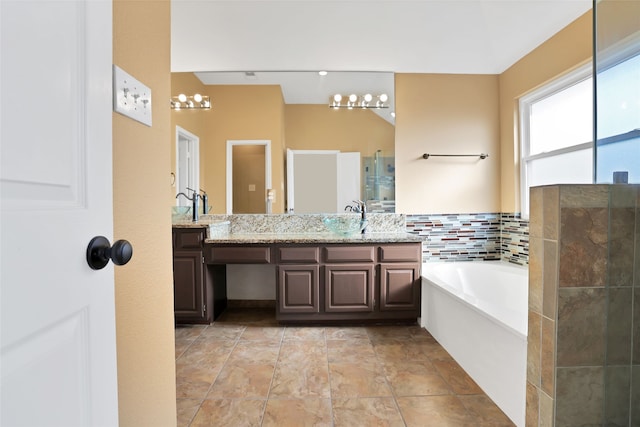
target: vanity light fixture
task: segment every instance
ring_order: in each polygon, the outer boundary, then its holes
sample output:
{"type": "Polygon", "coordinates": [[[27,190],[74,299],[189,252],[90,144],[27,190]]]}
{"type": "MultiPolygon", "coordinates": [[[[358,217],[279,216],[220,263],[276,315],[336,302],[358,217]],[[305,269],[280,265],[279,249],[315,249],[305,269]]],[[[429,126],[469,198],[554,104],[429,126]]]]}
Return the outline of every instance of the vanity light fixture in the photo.
{"type": "Polygon", "coordinates": [[[211,105],[210,96],[205,96],[197,93],[192,96],[187,96],[184,94],[180,94],[171,98],[170,104],[172,109],[176,110],[187,109],[210,109],[211,105]]]}
{"type": "Polygon", "coordinates": [[[389,108],[388,99],[388,95],[382,94],[375,96],[369,93],[362,95],[351,94],[347,98],[347,103],[341,103],[344,97],[340,94],[333,95],[330,99],[329,108],[336,109],[344,108],[351,109],[357,108],[364,109],[370,109],[389,108]]]}

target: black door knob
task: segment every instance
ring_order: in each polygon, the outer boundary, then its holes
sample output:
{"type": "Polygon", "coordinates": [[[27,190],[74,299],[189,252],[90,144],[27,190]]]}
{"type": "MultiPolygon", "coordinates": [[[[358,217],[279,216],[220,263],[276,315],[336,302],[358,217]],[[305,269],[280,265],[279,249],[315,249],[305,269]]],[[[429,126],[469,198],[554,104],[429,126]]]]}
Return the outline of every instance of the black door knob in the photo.
{"type": "Polygon", "coordinates": [[[103,269],[111,259],[115,265],[123,265],[129,262],[132,257],[133,251],[131,244],[125,240],[118,240],[111,246],[108,239],[103,236],[95,236],[90,242],[87,248],[86,256],[88,265],[95,270],[103,269]]]}

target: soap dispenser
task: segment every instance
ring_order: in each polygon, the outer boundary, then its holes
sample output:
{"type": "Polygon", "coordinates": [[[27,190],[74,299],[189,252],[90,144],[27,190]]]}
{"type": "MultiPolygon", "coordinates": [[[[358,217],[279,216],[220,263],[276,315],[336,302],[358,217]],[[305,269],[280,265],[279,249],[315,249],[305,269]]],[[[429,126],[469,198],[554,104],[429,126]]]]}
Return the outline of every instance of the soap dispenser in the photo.
{"type": "Polygon", "coordinates": [[[208,212],[208,198],[207,194],[204,190],[200,189],[200,191],[202,194],[201,196],[202,200],[202,204],[203,214],[207,214],[208,212]]]}
{"type": "Polygon", "coordinates": [[[198,194],[194,192],[192,196],[192,221],[197,223],[198,219],[198,213],[199,215],[198,208],[199,196],[198,194]]]}

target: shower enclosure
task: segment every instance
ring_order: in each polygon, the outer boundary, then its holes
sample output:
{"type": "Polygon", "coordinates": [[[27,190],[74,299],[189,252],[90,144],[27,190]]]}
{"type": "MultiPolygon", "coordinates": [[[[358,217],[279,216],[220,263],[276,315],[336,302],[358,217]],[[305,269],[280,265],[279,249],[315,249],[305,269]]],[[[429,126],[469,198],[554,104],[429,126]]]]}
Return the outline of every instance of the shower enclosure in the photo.
{"type": "Polygon", "coordinates": [[[382,150],[377,150],[372,156],[363,157],[363,194],[370,212],[395,212],[395,158],[392,153],[386,153],[382,150]]]}
{"type": "MultiPolygon", "coordinates": [[[[605,328],[603,378],[602,426],[640,426],[640,196],[637,185],[612,185],[609,194],[609,206],[606,261],[606,280],[604,289],[605,313],[605,328]]],[[[640,1],[599,0],[594,2],[594,83],[595,109],[594,149],[595,183],[640,183],[640,1]]]]}

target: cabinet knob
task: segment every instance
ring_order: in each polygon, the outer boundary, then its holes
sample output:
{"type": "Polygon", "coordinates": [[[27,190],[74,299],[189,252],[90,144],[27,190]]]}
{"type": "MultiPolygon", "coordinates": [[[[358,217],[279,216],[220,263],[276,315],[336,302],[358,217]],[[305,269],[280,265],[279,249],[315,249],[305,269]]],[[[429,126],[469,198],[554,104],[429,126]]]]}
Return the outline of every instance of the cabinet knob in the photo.
{"type": "Polygon", "coordinates": [[[89,243],[86,254],[87,263],[92,269],[97,270],[104,268],[111,259],[115,265],[124,265],[128,263],[132,257],[133,253],[132,245],[127,240],[119,240],[110,245],[109,240],[103,236],[95,236],[89,243]]]}

